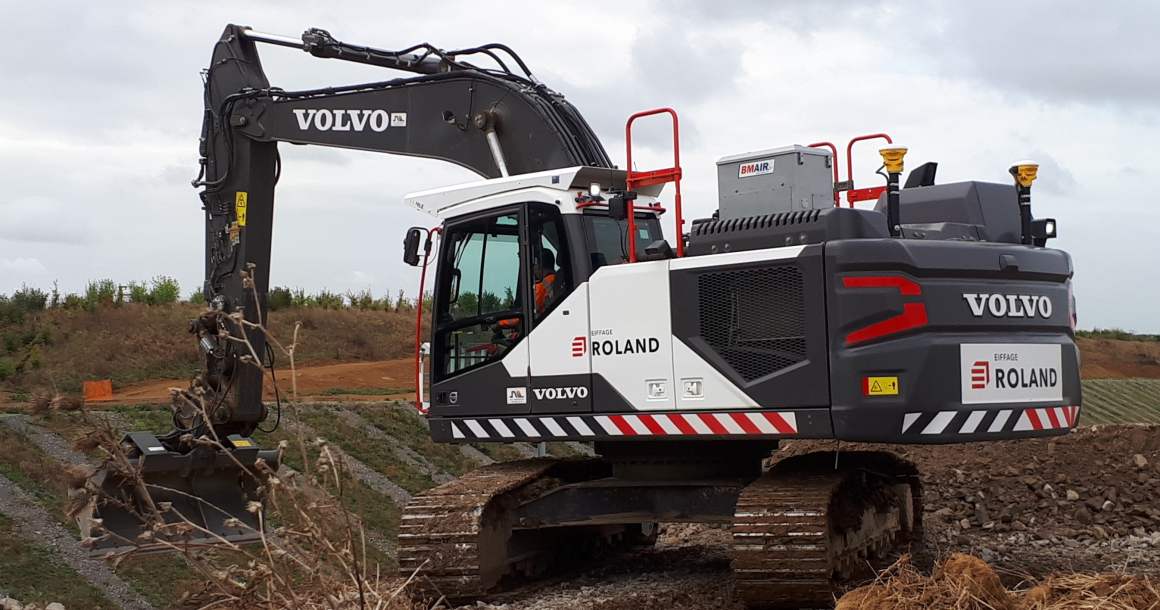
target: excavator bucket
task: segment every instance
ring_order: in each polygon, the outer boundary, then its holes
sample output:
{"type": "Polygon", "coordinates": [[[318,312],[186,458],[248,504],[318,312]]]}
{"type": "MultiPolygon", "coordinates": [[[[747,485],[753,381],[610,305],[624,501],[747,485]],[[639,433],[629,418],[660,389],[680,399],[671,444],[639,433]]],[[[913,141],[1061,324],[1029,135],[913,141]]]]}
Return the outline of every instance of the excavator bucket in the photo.
{"type": "Polygon", "coordinates": [[[100,490],[77,517],[83,538],[90,540],[89,555],[96,556],[132,550],[149,553],[173,551],[169,545],[243,543],[260,539],[261,487],[264,482],[258,462],[265,462],[273,472],[277,470],[281,452],[277,450],[262,450],[250,439],[233,434],[224,444],[229,448],[221,450],[209,445],[200,446],[187,453],[170,452],[151,432],[135,432],[124,437],[136,472],[127,472],[109,465],[94,474],[90,482],[100,490]],[[161,522],[171,527],[152,528],[149,524],[161,522]]]}

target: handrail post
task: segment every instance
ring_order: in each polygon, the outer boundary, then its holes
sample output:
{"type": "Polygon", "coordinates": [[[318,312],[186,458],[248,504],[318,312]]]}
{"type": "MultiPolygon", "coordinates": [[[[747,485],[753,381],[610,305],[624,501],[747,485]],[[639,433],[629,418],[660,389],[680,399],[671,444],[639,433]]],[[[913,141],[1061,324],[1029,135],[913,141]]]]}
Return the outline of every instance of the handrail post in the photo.
{"type": "MultiPolygon", "coordinates": [[[[852,184],[853,179],[852,172],[852,147],[856,142],[870,140],[878,138],[883,138],[890,144],[894,144],[890,136],[884,133],[879,133],[855,137],[849,143],[847,147],[847,178],[852,184]]],[[[851,191],[847,191],[847,200],[852,209],[854,202],[851,198],[851,191]]]]}
{"type": "MultiPolygon", "coordinates": [[[[678,257],[684,257],[682,201],[680,181],[682,176],[679,154],[679,120],[676,112],[670,108],[661,108],[633,114],[629,119],[626,125],[627,169],[626,188],[631,191],[637,186],[667,182],[675,182],[675,194],[674,205],[676,234],[676,252],[678,257]],[[664,113],[671,115],[673,128],[673,168],[645,172],[634,172],[632,161],[632,124],[638,118],[664,113]],[[646,175],[643,179],[633,175],[646,175]]],[[[634,208],[632,199],[627,202],[629,238],[629,262],[636,262],[636,230],[634,208]]]]}

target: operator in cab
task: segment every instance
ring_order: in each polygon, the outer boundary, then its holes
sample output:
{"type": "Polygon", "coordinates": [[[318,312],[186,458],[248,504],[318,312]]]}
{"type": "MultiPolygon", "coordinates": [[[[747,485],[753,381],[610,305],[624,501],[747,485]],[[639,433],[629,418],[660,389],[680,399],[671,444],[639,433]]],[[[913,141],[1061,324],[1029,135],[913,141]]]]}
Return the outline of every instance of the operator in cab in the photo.
{"type": "Polygon", "coordinates": [[[537,316],[543,316],[548,306],[554,300],[556,272],[554,255],[550,250],[541,250],[541,255],[534,265],[535,291],[536,312],[537,316]]]}

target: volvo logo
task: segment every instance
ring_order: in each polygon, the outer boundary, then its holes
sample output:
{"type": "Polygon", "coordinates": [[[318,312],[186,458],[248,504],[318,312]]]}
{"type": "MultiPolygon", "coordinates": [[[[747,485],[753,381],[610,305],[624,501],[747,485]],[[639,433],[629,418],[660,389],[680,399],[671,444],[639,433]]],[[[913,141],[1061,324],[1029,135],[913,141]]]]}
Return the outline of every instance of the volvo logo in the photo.
{"type": "Polygon", "coordinates": [[[392,113],[379,109],[372,110],[368,109],[292,109],[301,130],[305,131],[313,128],[319,131],[354,131],[361,132],[368,127],[375,132],[382,132],[391,127],[407,127],[407,113],[392,113]]]}
{"type": "Polygon", "coordinates": [[[537,400],[548,400],[582,398],[586,398],[589,394],[588,388],[582,386],[580,387],[542,388],[535,388],[532,390],[537,400]]]}
{"type": "Polygon", "coordinates": [[[1052,302],[1048,297],[1037,295],[1017,295],[970,293],[964,293],[963,297],[967,302],[974,317],[982,317],[985,311],[994,317],[1007,318],[1035,317],[1050,318],[1053,310],[1052,302]]]}

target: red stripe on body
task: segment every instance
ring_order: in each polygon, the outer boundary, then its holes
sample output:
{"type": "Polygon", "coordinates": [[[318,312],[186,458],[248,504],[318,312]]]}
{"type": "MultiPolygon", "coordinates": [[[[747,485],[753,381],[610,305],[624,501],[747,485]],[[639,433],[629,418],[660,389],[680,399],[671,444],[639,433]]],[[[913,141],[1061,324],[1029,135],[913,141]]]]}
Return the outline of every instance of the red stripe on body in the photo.
{"type": "MultiPolygon", "coordinates": [[[[654,435],[666,435],[667,433],[660,424],[654,420],[654,416],[646,414],[642,414],[637,416],[654,435]]],[[[666,416],[660,415],[656,417],[664,417],[666,416]]]]}
{"type": "Polygon", "coordinates": [[[625,421],[624,417],[619,415],[612,415],[608,417],[624,435],[637,435],[637,433],[627,421],[625,421]]]}
{"type": "Polygon", "coordinates": [[[1054,408],[1047,408],[1046,411],[1050,420],[1051,426],[1053,429],[1062,427],[1060,424],[1059,420],[1054,408]]]}
{"type": "Polygon", "coordinates": [[[730,417],[743,429],[746,434],[762,434],[761,430],[743,413],[730,413],[730,417]]]}
{"type": "Polygon", "coordinates": [[[762,415],[776,428],[779,433],[786,434],[796,434],[797,430],[792,426],[778,413],[763,413],[762,415]]]}
{"type": "Polygon", "coordinates": [[[1026,409],[1025,412],[1028,417],[1031,424],[1034,430],[1042,430],[1043,426],[1038,415],[1034,409],[1026,409]]]}
{"type": "Polygon", "coordinates": [[[696,429],[691,426],[686,420],[684,415],[676,414],[669,416],[670,421],[674,423],[681,433],[687,435],[693,435],[697,434],[696,429]]]}
{"type": "Polygon", "coordinates": [[[723,435],[730,433],[723,425],[718,422],[713,414],[698,414],[697,416],[707,425],[714,434],[719,434],[723,435]]]}

